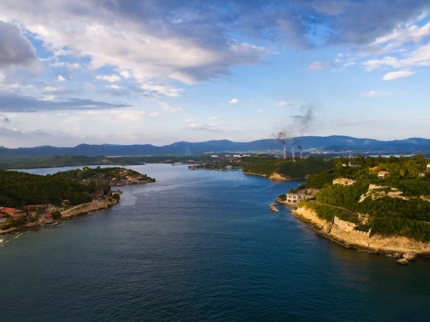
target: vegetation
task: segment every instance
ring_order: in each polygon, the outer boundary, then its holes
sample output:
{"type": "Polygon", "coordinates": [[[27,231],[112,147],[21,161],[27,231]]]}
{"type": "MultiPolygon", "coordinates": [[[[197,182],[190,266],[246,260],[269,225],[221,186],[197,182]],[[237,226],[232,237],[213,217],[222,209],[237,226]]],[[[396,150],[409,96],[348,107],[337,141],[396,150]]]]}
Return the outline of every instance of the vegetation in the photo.
{"type": "Polygon", "coordinates": [[[71,205],[75,205],[91,201],[89,194],[90,191],[88,187],[80,183],[61,178],[57,178],[50,176],[44,176],[15,171],[10,171],[0,170],[0,205],[10,207],[23,207],[30,204],[46,204],[61,205],[63,201],[67,199],[71,205]]]}
{"type": "Polygon", "coordinates": [[[357,155],[353,158],[337,159],[333,169],[327,170],[310,177],[306,183],[306,189],[320,189],[316,197],[317,204],[313,206],[321,218],[331,219],[336,210],[344,209],[348,212],[366,214],[368,218],[365,222],[358,222],[360,230],[367,230],[372,227],[372,234],[380,234],[384,236],[397,235],[412,238],[419,241],[426,242],[430,241],[430,204],[428,196],[430,195],[430,175],[427,165],[429,161],[424,159],[421,155],[410,157],[373,158],[357,155]],[[355,180],[354,185],[346,186],[338,184],[333,184],[333,179],[341,177],[355,180]],[[378,178],[377,175],[381,170],[390,172],[385,178],[378,178]],[[377,185],[380,187],[369,191],[369,184],[377,185]],[[321,209],[320,204],[333,210],[321,209]]]}
{"type": "Polygon", "coordinates": [[[305,159],[299,159],[294,162],[290,159],[265,158],[259,157],[246,157],[242,161],[243,172],[267,176],[268,177],[275,172],[280,174],[288,178],[295,178],[293,179],[305,178],[310,175],[318,173],[323,170],[334,167],[331,159],[327,159],[320,157],[309,157],[305,159]]]}

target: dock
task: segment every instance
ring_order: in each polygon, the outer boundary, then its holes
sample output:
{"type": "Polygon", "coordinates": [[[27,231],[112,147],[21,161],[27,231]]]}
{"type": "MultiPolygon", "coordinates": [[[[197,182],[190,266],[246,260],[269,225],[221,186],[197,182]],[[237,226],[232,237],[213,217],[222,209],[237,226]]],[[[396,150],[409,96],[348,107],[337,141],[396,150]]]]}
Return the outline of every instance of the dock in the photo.
{"type": "Polygon", "coordinates": [[[269,203],[269,207],[273,212],[277,213],[280,211],[275,207],[275,203],[271,203],[270,205],[269,203]]]}

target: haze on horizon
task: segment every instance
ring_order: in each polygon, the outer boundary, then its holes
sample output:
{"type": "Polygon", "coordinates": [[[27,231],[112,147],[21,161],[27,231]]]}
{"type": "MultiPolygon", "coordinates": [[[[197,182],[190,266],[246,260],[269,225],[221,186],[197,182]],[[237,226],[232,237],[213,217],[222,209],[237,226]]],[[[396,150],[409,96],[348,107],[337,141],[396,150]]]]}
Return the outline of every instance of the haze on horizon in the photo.
{"type": "Polygon", "coordinates": [[[430,0],[407,1],[373,0],[306,0],[272,1],[254,0],[172,1],[168,0],[128,1],[123,0],[53,1],[42,0],[32,1],[2,0],[0,4],[0,147],[27,147],[43,145],[74,146],[81,143],[144,144],[164,145],[179,141],[196,142],[223,139],[245,142],[273,137],[280,132],[295,136],[308,135],[340,135],[387,140],[415,137],[429,138],[430,112],[429,106],[430,88],[430,0]]]}

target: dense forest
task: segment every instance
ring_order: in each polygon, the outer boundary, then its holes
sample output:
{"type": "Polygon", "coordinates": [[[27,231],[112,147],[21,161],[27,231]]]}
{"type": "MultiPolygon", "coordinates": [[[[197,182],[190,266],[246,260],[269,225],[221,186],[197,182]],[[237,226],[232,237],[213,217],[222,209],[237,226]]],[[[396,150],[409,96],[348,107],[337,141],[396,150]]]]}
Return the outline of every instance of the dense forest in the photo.
{"type": "Polygon", "coordinates": [[[275,172],[284,176],[287,178],[295,178],[293,179],[305,178],[311,175],[333,167],[333,160],[321,157],[314,157],[312,156],[307,158],[294,161],[290,159],[280,159],[272,157],[248,157],[242,159],[242,167],[244,172],[262,175],[269,177],[275,172]]]}
{"type": "Polygon", "coordinates": [[[309,178],[306,183],[306,189],[320,189],[315,198],[314,207],[320,217],[330,220],[339,213],[339,208],[344,213],[364,214],[365,220],[360,220],[358,215],[354,217],[348,216],[341,218],[350,221],[355,221],[358,225],[357,229],[366,231],[371,228],[372,234],[380,234],[385,236],[394,235],[404,236],[425,242],[430,241],[430,171],[427,167],[429,161],[424,159],[422,155],[411,157],[370,158],[357,155],[353,158],[336,159],[334,168],[319,173],[309,178]],[[345,178],[355,180],[351,186],[345,186],[333,183],[334,178],[345,178]],[[322,210],[317,208],[322,205],[327,206],[322,210]],[[369,190],[370,184],[375,185],[369,190]],[[381,177],[381,172],[386,174],[381,177]]]}
{"type": "Polygon", "coordinates": [[[0,170],[0,206],[15,207],[22,207],[31,204],[44,204],[61,205],[64,200],[68,200],[71,205],[75,205],[91,201],[89,194],[91,189],[88,186],[69,180],[61,178],[56,178],[49,175],[45,176],[15,171],[10,171],[0,170]]]}

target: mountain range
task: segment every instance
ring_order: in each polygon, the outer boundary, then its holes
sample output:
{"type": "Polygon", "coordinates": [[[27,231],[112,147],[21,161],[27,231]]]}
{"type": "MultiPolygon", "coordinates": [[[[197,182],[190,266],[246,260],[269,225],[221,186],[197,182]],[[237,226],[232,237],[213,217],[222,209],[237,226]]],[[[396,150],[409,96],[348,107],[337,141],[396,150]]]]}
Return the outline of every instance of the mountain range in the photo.
{"type": "MultiPolygon", "coordinates": [[[[210,153],[282,153],[283,147],[282,142],[276,139],[263,139],[249,142],[235,142],[227,140],[215,140],[195,143],[189,142],[177,142],[169,145],[159,146],[148,144],[122,145],[105,144],[97,145],[83,144],[73,147],[61,147],[45,146],[22,148],[12,148],[0,147],[0,157],[42,157],[58,155],[113,156],[183,156],[200,155],[210,153]]],[[[286,140],[286,148],[289,155],[291,151],[291,147],[294,142],[296,154],[301,146],[303,151],[309,153],[334,153],[349,154],[353,153],[372,154],[411,154],[420,152],[425,153],[430,153],[430,139],[412,138],[401,140],[385,141],[357,138],[346,136],[329,136],[325,137],[315,136],[301,136],[286,140]]]]}

